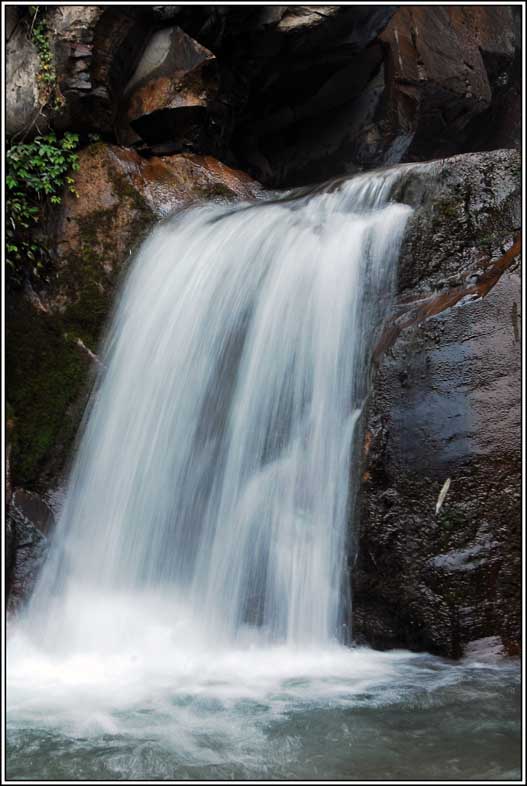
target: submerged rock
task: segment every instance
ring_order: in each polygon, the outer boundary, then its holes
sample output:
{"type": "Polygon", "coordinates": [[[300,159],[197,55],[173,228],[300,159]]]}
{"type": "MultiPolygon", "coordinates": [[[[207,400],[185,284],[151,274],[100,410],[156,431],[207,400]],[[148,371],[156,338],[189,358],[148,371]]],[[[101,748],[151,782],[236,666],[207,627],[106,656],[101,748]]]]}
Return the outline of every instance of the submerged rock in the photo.
{"type": "Polygon", "coordinates": [[[367,417],[359,544],[354,573],[354,634],[380,648],[403,646],[458,657],[471,640],[499,635],[509,653],[517,653],[520,641],[521,475],[521,363],[520,340],[521,285],[516,244],[509,255],[520,225],[520,156],[514,150],[455,157],[414,173],[401,187],[401,197],[419,206],[410,222],[400,261],[398,302],[388,324],[403,320],[417,303],[419,316],[399,332],[388,329],[379,355],[367,417]],[[421,305],[435,291],[439,307],[423,312],[421,305]],[[437,513],[438,498],[447,478],[452,482],[437,513]],[[477,286],[495,267],[497,272],[478,294],[477,286]],[[449,298],[447,293],[464,289],[473,296],[449,298]]]}

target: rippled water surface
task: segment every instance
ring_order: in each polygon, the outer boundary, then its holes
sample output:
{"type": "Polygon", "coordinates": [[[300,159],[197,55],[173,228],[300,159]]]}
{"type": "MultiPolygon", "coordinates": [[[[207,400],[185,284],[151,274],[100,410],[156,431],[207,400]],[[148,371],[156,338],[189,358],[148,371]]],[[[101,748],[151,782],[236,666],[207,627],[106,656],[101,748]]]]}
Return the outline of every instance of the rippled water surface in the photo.
{"type": "Polygon", "coordinates": [[[402,652],[379,653],[366,648],[270,646],[262,643],[259,634],[248,630],[236,647],[214,647],[204,631],[159,597],[106,601],[92,597],[89,602],[79,597],[75,603],[79,620],[98,619],[97,634],[84,649],[73,653],[59,644],[49,651],[31,644],[31,633],[22,627],[11,635],[9,645],[7,777],[25,779],[306,779],[514,779],[520,777],[520,666],[515,660],[489,663],[472,659],[456,664],[433,657],[402,652]],[[129,632],[129,640],[124,644],[114,620],[122,620],[129,632]]]}

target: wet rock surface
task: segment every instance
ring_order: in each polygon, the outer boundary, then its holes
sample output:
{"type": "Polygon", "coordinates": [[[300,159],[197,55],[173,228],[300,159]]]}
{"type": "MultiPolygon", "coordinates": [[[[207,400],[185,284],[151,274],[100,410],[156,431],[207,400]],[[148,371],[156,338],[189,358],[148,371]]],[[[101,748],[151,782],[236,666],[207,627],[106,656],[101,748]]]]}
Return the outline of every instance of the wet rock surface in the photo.
{"type": "Polygon", "coordinates": [[[444,298],[444,308],[423,314],[385,343],[379,356],[367,416],[358,547],[353,572],[353,635],[378,647],[410,647],[458,658],[472,640],[498,635],[508,653],[516,654],[520,645],[521,495],[521,327],[521,278],[519,270],[519,245],[513,245],[520,222],[519,155],[511,150],[443,161],[431,186],[434,203],[427,201],[424,173],[419,197],[424,204],[415,211],[401,255],[398,302],[391,320],[396,320],[422,302],[424,292],[444,298]],[[488,290],[449,302],[447,293],[464,281],[467,288],[484,279],[486,267],[505,259],[488,290]],[[442,216],[440,193],[450,193],[449,209],[442,216]],[[450,485],[437,513],[438,499],[447,479],[450,485]]]}
{"type": "Polygon", "coordinates": [[[379,38],[388,46],[384,161],[402,160],[398,157],[403,152],[404,160],[418,160],[455,153],[469,123],[490,107],[492,99],[491,81],[496,71],[506,72],[511,69],[515,52],[514,25],[511,8],[504,6],[468,8],[457,6],[437,6],[433,7],[403,6],[397,12],[379,38]],[[397,151],[398,143],[407,149],[397,151]]]}
{"type": "Polygon", "coordinates": [[[482,261],[489,256],[495,258],[502,254],[521,226],[521,202],[520,198],[521,160],[520,153],[513,150],[500,150],[486,153],[462,155],[431,163],[426,167],[409,168],[409,174],[401,183],[394,198],[419,208],[410,219],[399,262],[399,293],[424,293],[464,283],[468,277],[482,271],[482,261]]]}
{"type": "Polygon", "coordinates": [[[8,613],[17,611],[30,595],[42,564],[46,555],[50,535],[54,526],[54,518],[51,508],[40,495],[16,488],[12,496],[6,521],[6,529],[9,539],[9,549],[10,559],[7,564],[6,579],[9,598],[8,613]]]}

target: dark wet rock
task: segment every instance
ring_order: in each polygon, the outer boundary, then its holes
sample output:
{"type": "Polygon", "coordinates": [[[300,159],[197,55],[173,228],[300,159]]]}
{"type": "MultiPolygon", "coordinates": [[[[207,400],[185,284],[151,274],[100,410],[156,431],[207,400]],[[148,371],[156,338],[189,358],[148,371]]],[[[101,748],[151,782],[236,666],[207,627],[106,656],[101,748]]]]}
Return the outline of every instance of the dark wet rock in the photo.
{"type": "Polygon", "coordinates": [[[16,548],[15,531],[15,527],[11,518],[6,514],[5,521],[5,583],[6,595],[8,595],[10,590],[15,562],[16,548]]]}
{"type": "MultiPolygon", "coordinates": [[[[257,176],[275,184],[299,185],[356,170],[358,163],[346,150],[357,144],[372,144],[364,128],[372,122],[384,89],[383,50],[381,43],[374,41],[396,10],[389,7],[333,7],[284,7],[276,17],[247,35],[250,52],[246,55],[249,66],[247,107],[239,120],[233,143],[235,150],[257,176]]],[[[230,30],[224,34],[227,40],[235,34],[230,30]]]]}
{"type": "Polygon", "coordinates": [[[11,533],[12,543],[12,560],[9,566],[8,587],[8,611],[12,612],[17,610],[30,595],[46,555],[50,535],[54,526],[54,518],[50,507],[39,495],[17,488],[13,493],[7,514],[8,529],[11,533]]]}
{"type": "Polygon", "coordinates": [[[505,250],[505,243],[513,239],[521,226],[521,206],[520,195],[521,161],[519,153],[513,150],[501,150],[478,154],[467,154],[409,169],[408,176],[402,180],[394,195],[397,200],[420,207],[410,219],[399,261],[399,290],[424,293],[465,282],[467,276],[480,269],[482,260],[489,256],[498,258],[505,250]]]}
{"type": "MultiPolygon", "coordinates": [[[[5,589],[8,594],[15,561],[16,535],[15,528],[9,515],[6,515],[4,520],[5,544],[5,589]]],[[[12,439],[13,422],[8,411],[6,414],[6,439],[5,462],[5,510],[8,511],[12,495],[11,472],[11,461],[12,439]]]]}
{"type": "MultiPolygon", "coordinates": [[[[492,93],[483,51],[491,49],[496,58],[513,61],[514,45],[510,7],[471,8],[438,6],[431,7],[403,6],[397,12],[381,36],[388,48],[387,81],[386,133],[389,147],[404,131],[408,144],[404,152],[405,160],[421,160],[435,156],[452,154],[458,149],[459,139],[472,118],[489,109],[492,93]]],[[[384,160],[401,160],[388,148],[384,154],[384,160]]]]}
{"type": "Polygon", "coordinates": [[[5,38],[6,42],[10,41],[15,31],[18,26],[20,17],[19,16],[18,9],[14,6],[8,6],[5,10],[5,38]]]}
{"type": "Polygon", "coordinates": [[[520,345],[521,279],[518,267],[518,245],[514,245],[520,221],[520,156],[514,150],[458,157],[431,166],[432,178],[420,169],[407,180],[405,197],[424,202],[412,218],[401,254],[398,303],[389,324],[425,301],[422,296],[444,298],[443,308],[434,308],[391,337],[379,357],[367,416],[359,543],[353,574],[355,636],[381,648],[403,646],[459,658],[471,640],[498,635],[509,653],[517,653],[520,641],[521,477],[521,438],[520,345]],[[490,285],[473,297],[448,300],[448,292],[477,287],[491,270],[496,271],[490,285]],[[451,484],[437,513],[438,498],[448,478],[451,484]]]}
{"type": "MultiPolygon", "coordinates": [[[[401,6],[379,38],[386,47],[385,75],[386,85],[382,112],[378,121],[380,144],[370,161],[390,163],[428,159],[481,148],[470,144],[480,117],[495,110],[494,94],[498,82],[504,78],[508,80],[513,72],[518,43],[515,36],[515,22],[510,6],[463,7],[459,6],[401,6]]],[[[492,147],[500,147],[497,140],[492,147]]]]}
{"type": "MultiPolygon", "coordinates": [[[[48,537],[53,528],[54,524],[53,514],[49,505],[45,502],[43,498],[33,492],[29,492],[23,489],[16,489],[13,494],[10,504],[14,515],[38,530],[41,535],[48,537]]],[[[20,537],[18,547],[21,547],[20,537]]]]}
{"type": "MultiPolygon", "coordinates": [[[[273,184],[299,185],[383,164],[429,159],[458,152],[519,144],[519,40],[516,32],[518,24],[510,7],[404,6],[396,7],[335,7],[314,26],[302,27],[302,21],[312,19],[310,12],[291,11],[258,32],[250,69],[247,107],[233,139],[242,160],[260,177],[273,184]],[[484,126],[478,124],[478,118],[485,118],[484,126]],[[502,119],[507,108],[509,121],[502,119]]],[[[220,42],[234,36],[233,30],[219,34],[220,42]]]]}
{"type": "MultiPolygon", "coordinates": [[[[514,36],[514,55],[512,62],[496,56],[492,35],[488,35],[486,46],[481,53],[487,66],[492,92],[492,102],[490,108],[470,124],[467,129],[466,140],[462,150],[489,150],[495,148],[515,148],[521,151],[522,143],[522,113],[521,109],[522,91],[522,16],[520,7],[512,6],[510,10],[512,15],[512,29],[514,36]]],[[[501,36],[495,31],[499,42],[501,36]]],[[[499,31],[503,36],[503,28],[499,31]]]]}
{"type": "Polygon", "coordinates": [[[155,5],[150,8],[152,8],[152,12],[156,21],[161,22],[171,21],[176,18],[180,15],[183,7],[178,5],[155,5]]]}
{"type": "MultiPolygon", "coordinates": [[[[253,175],[273,183],[292,185],[310,180],[313,176],[296,174],[297,169],[317,165],[327,154],[320,155],[320,146],[317,141],[318,152],[307,149],[320,132],[316,127],[309,135],[309,126],[324,118],[327,126],[331,115],[358,97],[382,66],[382,46],[373,42],[396,10],[390,7],[296,6],[249,7],[237,6],[205,6],[198,8],[180,7],[169,15],[174,22],[217,56],[220,104],[224,110],[221,123],[225,128],[224,155],[250,169],[253,175]],[[306,142],[302,143],[299,128],[308,130],[306,142]]],[[[340,132],[350,119],[349,114],[340,125],[340,132]]],[[[154,10],[154,16],[159,19],[160,10],[154,10]]],[[[320,180],[332,174],[328,169],[320,180]]],[[[341,166],[340,173],[349,170],[341,166]]],[[[323,141],[324,148],[332,146],[323,141]]]]}

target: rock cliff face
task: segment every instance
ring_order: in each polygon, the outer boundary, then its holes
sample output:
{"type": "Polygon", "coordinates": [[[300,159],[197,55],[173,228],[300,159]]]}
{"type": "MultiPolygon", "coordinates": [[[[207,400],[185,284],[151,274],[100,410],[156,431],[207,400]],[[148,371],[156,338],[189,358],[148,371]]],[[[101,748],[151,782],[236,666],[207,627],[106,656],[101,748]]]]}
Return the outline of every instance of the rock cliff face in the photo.
{"type": "Polygon", "coordinates": [[[30,126],[35,120],[39,113],[39,92],[37,78],[39,70],[39,58],[37,50],[33,42],[28,38],[26,25],[21,24],[15,7],[7,7],[5,19],[6,23],[6,133],[10,138],[22,132],[26,126],[30,126]]]}
{"type": "MultiPolygon", "coordinates": [[[[127,9],[115,6],[58,6],[49,9],[46,15],[62,102],[40,109],[40,127],[47,121],[58,128],[102,132],[108,140],[146,148],[169,147],[171,152],[208,152],[244,169],[268,184],[286,186],[304,184],[379,164],[428,159],[464,151],[520,144],[521,14],[514,6],[274,6],[257,8],[238,6],[140,6],[127,9]]],[[[29,34],[30,19],[23,12],[10,11],[11,30],[8,48],[8,85],[7,126],[10,134],[27,126],[38,103],[34,94],[38,59],[29,34]]]]}
{"type": "Polygon", "coordinates": [[[96,366],[99,340],[129,256],[148,228],[167,213],[204,199],[253,199],[262,192],[255,178],[271,187],[303,185],[382,165],[422,161],[476,151],[495,151],[452,158],[408,172],[394,198],[416,206],[400,260],[398,299],[376,351],[371,397],[365,418],[364,477],[353,562],[354,635],[379,647],[411,646],[458,657],[477,638],[498,635],[511,653],[519,642],[519,345],[521,308],[518,251],[520,162],[521,118],[521,10],[510,6],[172,6],[53,6],[40,8],[56,76],[52,91],[42,89],[42,65],[29,6],[6,9],[6,130],[13,145],[48,129],[75,131],[81,137],[80,168],[76,176],[77,198],[65,193],[62,206],[39,231],[54,260],[49,282],[10,288],[7,295],[7,572],[14,607],[29,591],[53,525],[53,509],[96,366]],[[451,484],[437,513],[437,499],[447,480],[451,484]],[[90,144],[93,132],[103,141],[90,144]]]}

